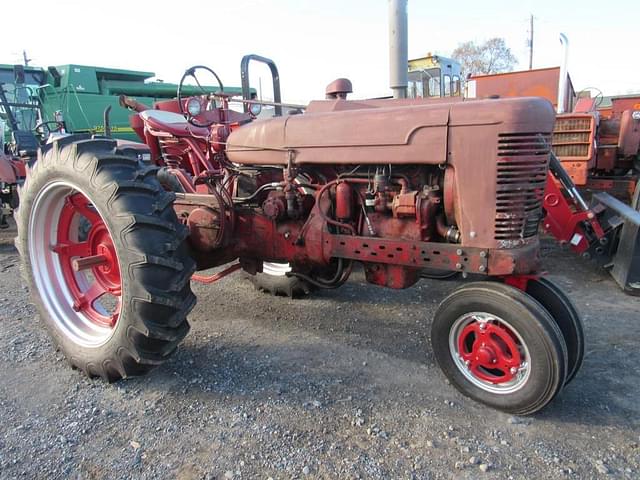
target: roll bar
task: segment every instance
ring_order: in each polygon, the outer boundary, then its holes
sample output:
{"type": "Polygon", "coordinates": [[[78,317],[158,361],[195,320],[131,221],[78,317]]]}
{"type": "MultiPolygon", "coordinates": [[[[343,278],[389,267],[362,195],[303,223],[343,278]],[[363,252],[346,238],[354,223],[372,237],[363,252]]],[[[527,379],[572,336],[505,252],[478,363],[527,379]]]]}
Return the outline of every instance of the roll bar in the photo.
{"type": "MultiPolygon", "coordinates": [[[[282,116],[282,106],[276,104],[281,104],[281,97],[279,75],[278,70],[273,60],[254,54],[244,55],[241,61],[241,77],[242,95],[244,100],[251,100],[251,94],[249,80],[249,65],[252,60],[261,63],[266,64],[269,68],[271,72],[273,85],[275,112],[275,116],[282,116]]],[[[248,103],[244,103],[244,111],[248,112],[249,107],[248,103]]]]}

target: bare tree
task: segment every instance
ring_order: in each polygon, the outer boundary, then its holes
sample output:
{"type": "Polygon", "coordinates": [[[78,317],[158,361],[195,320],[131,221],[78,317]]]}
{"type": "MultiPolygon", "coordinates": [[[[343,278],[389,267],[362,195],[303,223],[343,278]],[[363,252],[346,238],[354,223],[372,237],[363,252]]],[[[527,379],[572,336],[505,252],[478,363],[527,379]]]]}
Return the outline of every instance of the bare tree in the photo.
{"type": "Polygon", "coordinates": [[[461,64],[463,78],[467,78],[468,75],[481,74],[493,74],[512,70],[518,62],[516,58],[506,44],[505,39],[496,37],[488,40],[481,44],[477,44],[472,41],[468,41],[460,44],[452,53],[452,57],[461,64]]]}

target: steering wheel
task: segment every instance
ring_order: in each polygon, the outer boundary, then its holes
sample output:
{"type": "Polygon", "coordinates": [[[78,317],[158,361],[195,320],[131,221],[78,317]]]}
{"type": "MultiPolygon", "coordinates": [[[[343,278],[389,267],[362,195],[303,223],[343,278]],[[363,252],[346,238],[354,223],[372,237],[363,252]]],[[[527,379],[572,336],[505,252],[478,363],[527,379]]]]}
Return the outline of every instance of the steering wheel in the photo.
{"type": "Polygon", "coordinates": [[[604,97],[603,93],[599,88],[595,87],[585,87],[587,88],[583,88],[579,93],[578,91],[578,96],[583,92],[589,91],[590,93],[592,90],[596,91],[596,96],[591,98],[595,99],[594,100],[596,109],[598,107],[603,103],[604,97]]]}
{"type": "Polygon", "coordinates": [[[42,128],[46,128],[47,131],[47,135],[49,135],[60,130],[61,126],[60,122],[54,121],[47,121],[39,123],[35,126],[33,130],[37,132],[38,130],[42,128]],[[51,125],[53,125],[57,128],[53,129],[52,129],[51,125]]]}
{"type": "Polygon", "coordinates": [[[189,68],[185,71],[179,83],[177,91],[177,98],[180,110],[190,124],[196,127],[206,128],[212,125],[216,121],[202,122],[196,121],[196,118],[200,115],[192,115],[187,108],[186,112],[183,100],[183,93],[184,83],[187,78],[190,77],[194,79],[197,85],[202,92],[202,95],[208,95],[204,88],[198,80],[196,76],[196,70],[204,70],[213,75],[216,79],[220,88],[219,92],[224,92],[224,87],[218,75],[211,68],[201,65],[197,65],[189,68]]]}

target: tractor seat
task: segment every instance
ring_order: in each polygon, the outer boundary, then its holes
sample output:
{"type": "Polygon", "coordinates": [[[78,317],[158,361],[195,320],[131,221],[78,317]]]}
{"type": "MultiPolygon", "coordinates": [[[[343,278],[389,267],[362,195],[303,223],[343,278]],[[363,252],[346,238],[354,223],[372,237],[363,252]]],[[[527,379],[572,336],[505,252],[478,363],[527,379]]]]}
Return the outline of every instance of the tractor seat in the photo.
{"type": "Polygon", "coordinates": [[[139,113],[144,122],[149,125],[154,132],[151,132],[157,136],[163,136],[162,133],[165,133],[171,136],[178,137],[191,137],[195,136],[202,137],[208,137],[210,132],[207,128],[197,127],[192,125],[187,122],[183,115],[172,112],[159,110],[150,109],[139,113]]]}
{"type": "Polygon", "coordinates": [[[12,133],[13,140],[15,147],[14,149],[16,156],[25,157],[35,157],[39,147],[39,143],[32,131],[17,130],[12,133]]]}

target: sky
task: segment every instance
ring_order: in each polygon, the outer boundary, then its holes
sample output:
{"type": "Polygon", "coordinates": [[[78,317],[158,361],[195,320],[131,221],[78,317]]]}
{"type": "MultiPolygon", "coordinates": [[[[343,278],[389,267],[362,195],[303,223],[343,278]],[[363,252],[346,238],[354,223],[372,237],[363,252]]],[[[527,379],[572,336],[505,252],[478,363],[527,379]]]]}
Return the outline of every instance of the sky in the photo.
{"type": "MultiPolygon", "coordinates": [[[[305,103],[314,98],[323,98],[325,85],[337,77],[352,79],[355,98],[389,95],[388,24],[388,0],[236,0],[122,1],[69,0],[16,2],[4,0],[0,12],[3,20],[0,44],[0,63],[20,63],[24,49],[34,66],[76,64],[151,71],[166,82],[177,82],[186,68],[196,64],[204,64],[214,69],[226,85],[240,85],[240,59],[244,54],[254,53],[272,58],[279,67],[283,100],[294,103],[305,103]]],[[[640,61],[638,55],[640,0],[570,0],[472,1],[468,0],[444,1],[409,0],[409,58],[421,57],[429,52],[448,56],[459,43],[470,40],[480,42],[492,37],[503,37],[520,62],[516,69],[528,69],[529,15],[534,14],[534,69],[560,65],[561,51],[558,36],[561,31],[569,37],[569,72],[576,91],[593,86],[608,95],[640,92],[640,61]]],[[[251,85],[257,87],[257,77],[261,77],[266,97],[269,75],[266,69],[254,68],[251,85]]]]}

